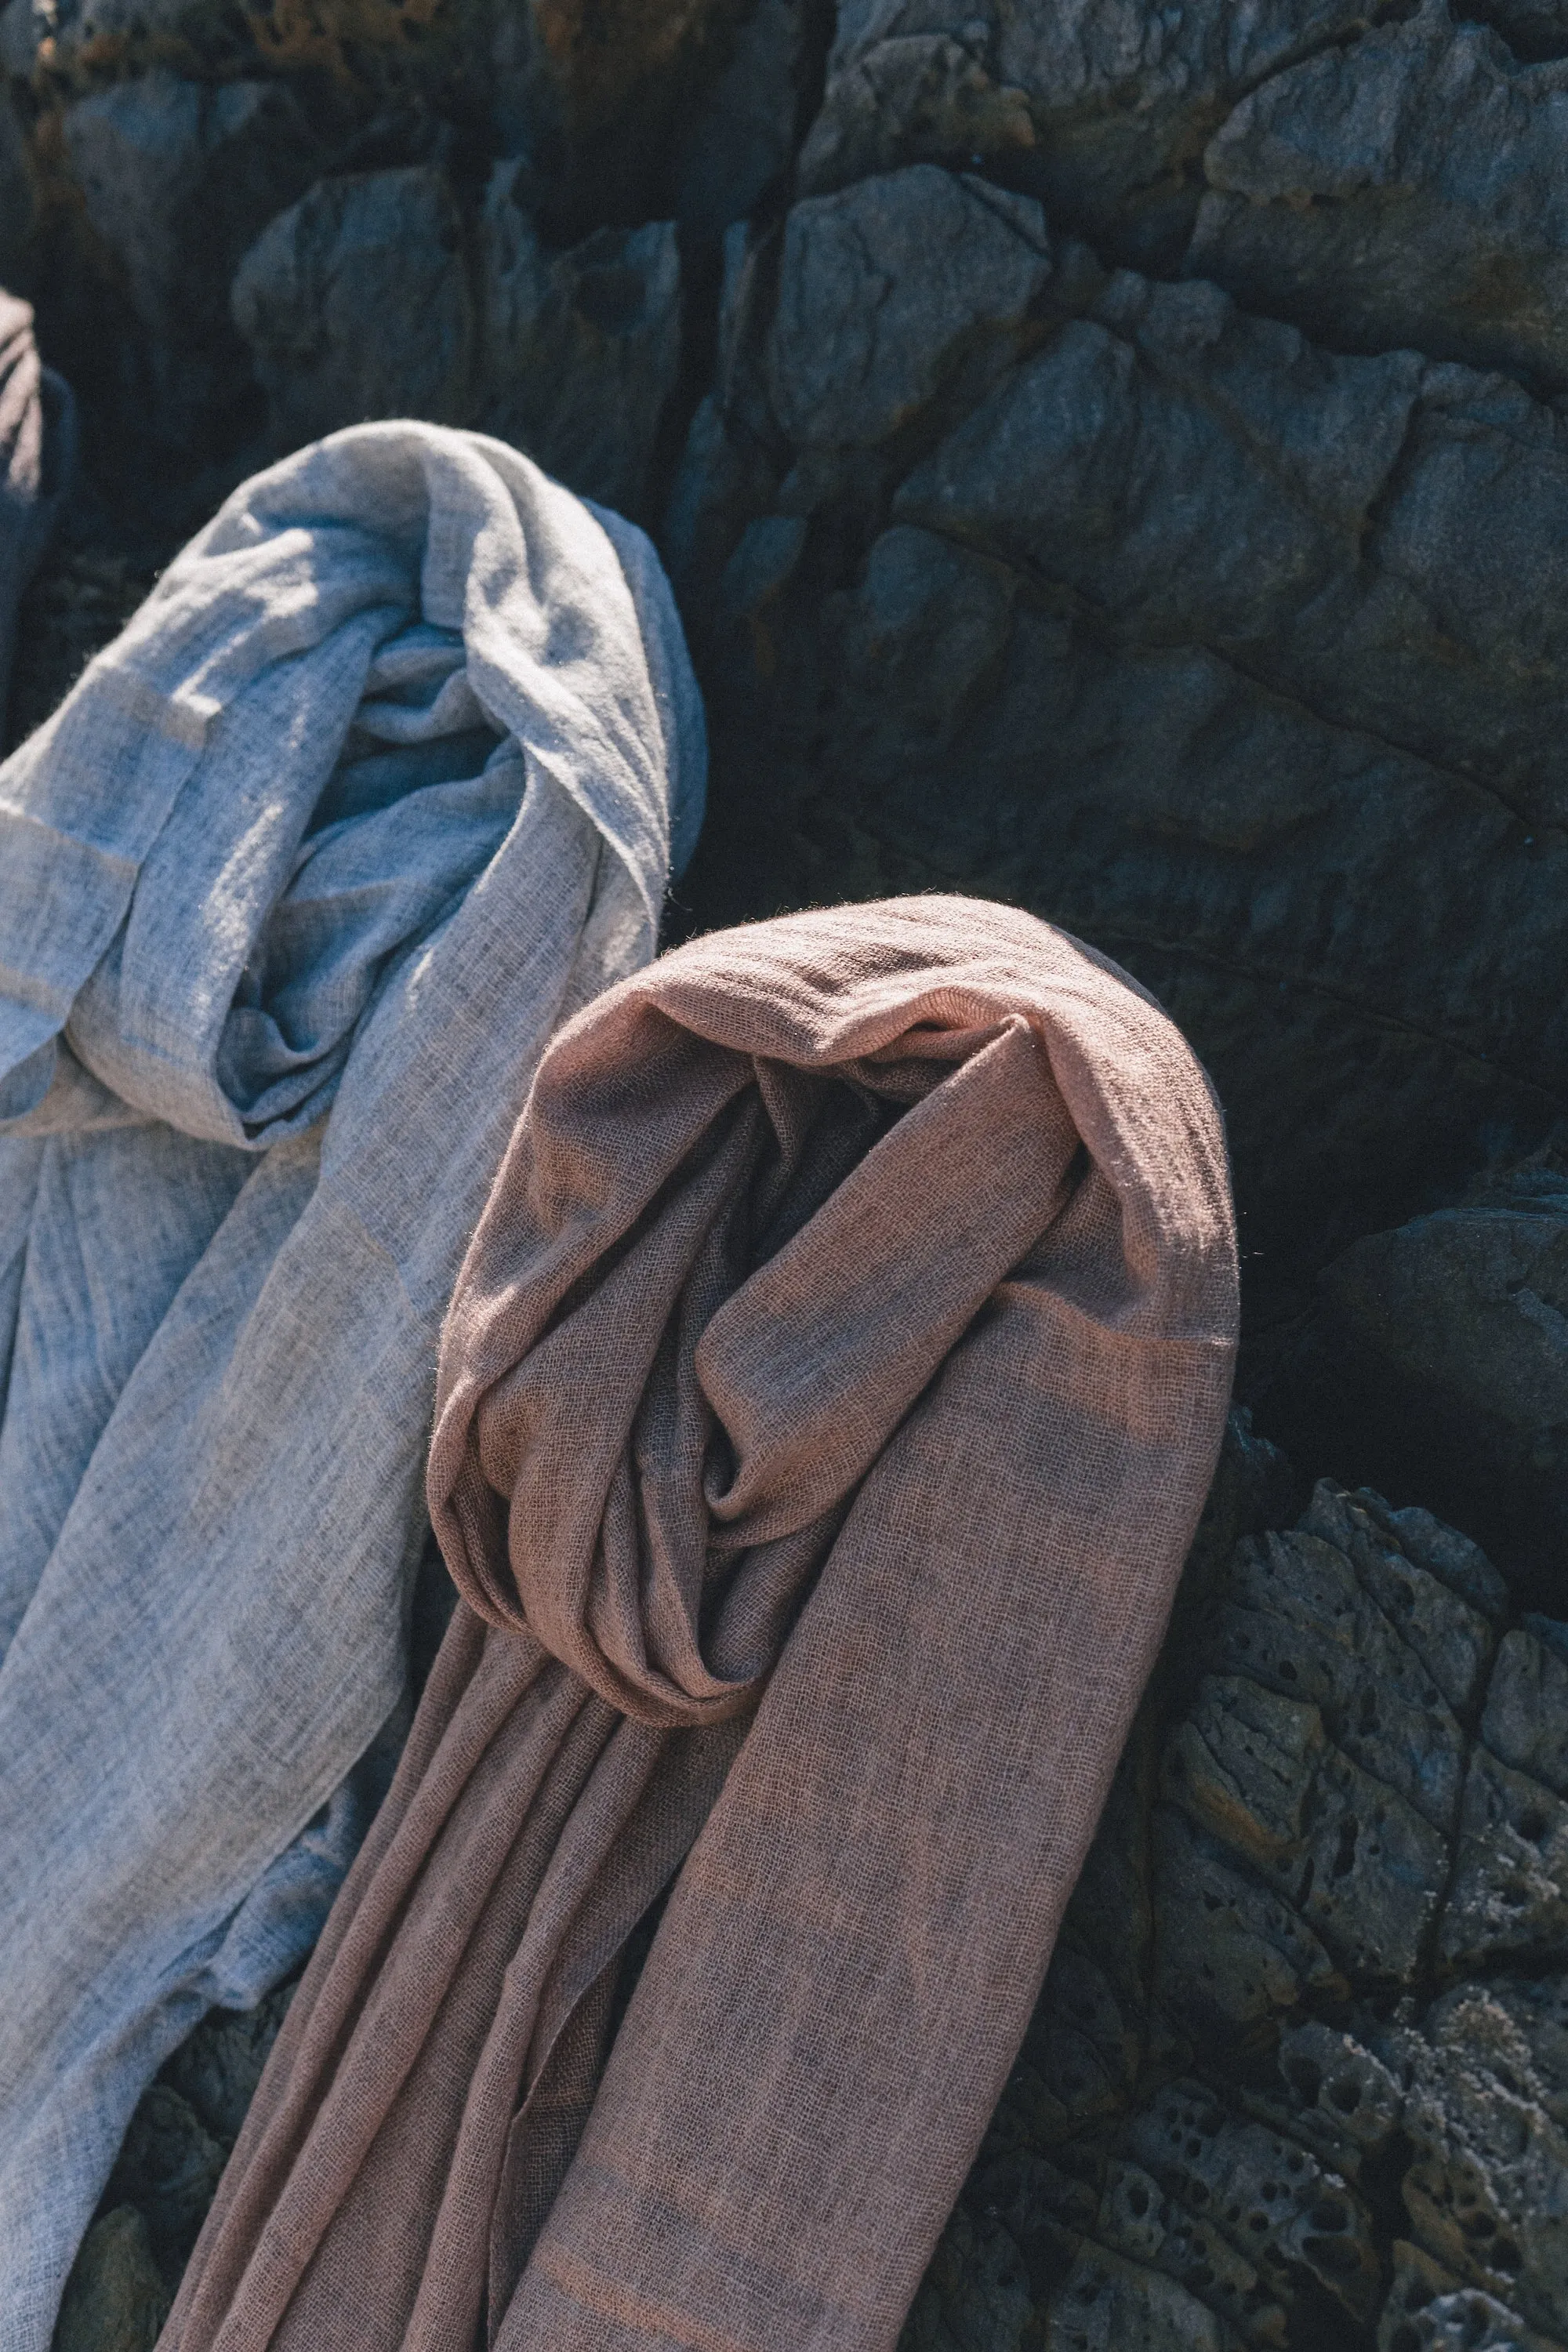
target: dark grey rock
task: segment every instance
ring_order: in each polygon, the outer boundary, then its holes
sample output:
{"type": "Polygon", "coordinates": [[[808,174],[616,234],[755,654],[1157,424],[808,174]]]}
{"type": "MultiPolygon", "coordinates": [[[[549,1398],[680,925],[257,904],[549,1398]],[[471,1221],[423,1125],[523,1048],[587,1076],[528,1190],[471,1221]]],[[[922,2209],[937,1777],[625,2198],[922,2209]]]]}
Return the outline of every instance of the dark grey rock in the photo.
{"type": "Polygon", "coordinates": [[[1356,1763],[1404,1796],[1436,1830],[1452,1833],[1464,1769],[1464,1740],[1458,1722],[1422,1660],[1359,1582],[1347,1553],[1310,1533],[1265,1536],[1240,1549],[1216,1622],[1215,1643],[1218,1663],[1285,1697],[1310,1700],[1319,1710],[1329,1736],[1356,1763]]]}
{"type": "Polygon", "coordinates": [[[434,168],[418,166],[324,179],[265,228],[237,267],[231,295],[232,315],[270,401],[274,438],[289,446],[355,421],[409,414],[451,424],[464,422],[469,406],[473,309],[462,251],[461,223],[446,179],[434,168]]]}
{"type": "Polygon", "coordinates": [[[35,171],[25,131],[7,93],[0,98],[0,282],[14,291],[28,291],[32,240],[37,219],[38,206],[35,171]]]}
{"type": "Polygon", "coordinates": [[[1394,2249],[1394,2277],[1378,2331],[1377,2352],[1546,2352],[1546,2340],[1526,2326],[1517,2314],[1490,2296],[1463,2286],[1415,2246],[1397,2241],[1394,2249]]]}
{"type": "Polygon", "coordinates": [[[295,1989],[292,1980],[274,1990],[250,2012],[211,2011],[167,2063],[136,2108],[96,2219],[79,2254],[56,2333],[54,2352],[151,2352],[295,1989]]]}
{"type": "Polygon", "coordinates": [[[1022,2352],[1031,2339],[1032,2302],[1025,2265],[1006,2231],[987,2216],[973,2221],[965,2214],[939,2253],[901,2339],[900,2352],[1022,2352]]]}
{"type": "Polygon", "coordinates": [[[1515,55],[1530,61],[1568,56],[1568,8],[1563,0],[1480,0],[1473,14],[1494,26],[1515,55]]]}
{"type": "Polygon", "coordinates": [[[1247,306],[1290,318],[1338,347],[1382,351],[1402,345],[1515,374],[1550,390],[1568,383],[1568,186],[1560,162],[1568,128],[1568,64],[1521,64],[1489,27],[1456,21],[1446,0],[1424,0],[1418,14],[1274,75],[1239,103],[1204,152],[1205,194],[1185,264],[1193,275],[1220,281],[1247,306]]]}
{"type": "Polygon", "coordinates": [[[1475,772],[1531,822],[1560,822],[1566,812],[1548,758],[1568,684],[1568,561],[1557,544],[1559,497],[1568,513],[1568,427],[1552,413],[1492,380],[1397,352],[1377,359],[1344,358],[1304,344],[1289,328],[1242,315],[1213,286],[1156,286],[1122,273],[1041,352],[1018,365],[899,490],[893,512],[1026,566],[1146,640],[1198,643],[1345,726],[1375,727],[1414,751],[1475,772]],[[1500,526],[1531,574],[1504,582],[1496,559],[1500,526]]]}
{"type": "Polygon", "coordinates": [[[1218,2240],[1255,2273],[1244,2284],[1235,2270],[1213,2300],[1243,2317],[1257,2288],[1288,2315],[1299,2301],[1304,2274],[1351,2323],[1363,2324],[1376,2311],[1380,2284],[1372,2214],[1341,2176],[1321,2164],[1300,2143],[1233,2114],[1200,2082],[1175,2082],[1135,2113],[1127,2137],[1131,2153],[1189,2214],[1202,2214],[1218,2240]]]}
{"type": "Polygon", "coordinates": [[[343,127],[424,110],[436,101],[461,110],[481,81],[492,12],[473,0],[317,0],[306,9],[284,0],[237,0],[237,5],[216,5],[214,0],[10,0],[0,20],[0,63],[47,100],[91,91],[151,70],[163,69],[214,85],[244,79],[289,79],[325,117],[343,127]]]}
{"type": "Polygon", "coordinates": [[[1363,1237],[1321,1273],[1311,1308],[1260,1352],[1258,1385],[1275,1418],[1284,1416],[1339,1474],[1423,1492],[1479,1528],[1510,1561],[1523,1590],[1550,1611],[1568,1606],[1563,1567],[1568,1528],[1568,1184],[1552,1167],[1527,1168],[1474,1202],[1363,1237]]]}
{"type": "Polygon", "coordinates": [[[119,262],[137,316],[165,354],[166,392],[174,389],[175,366],[214,345],[224,357],[229,352],[228,289],[236,266],[268,220],[300,195],[321,166],[321,152],[289,89],[279,82],[237,81],[215,89],[158,69],[76,100],[62,118],[66,151],[92,228],[119,262]]]}
{"type": "MultiPolygon", "coordinates": [[[[912,162],[960,160],[975,163],[1026,156],[1037,143],[1026,92],[997,84],[974,51],[948,32],[875,37],[860,49],[841,38],[824,103],[802,150],[798,173],[803,193],[819,194],[912,162]]],[[[841,26],[853,12],[843,10],[841,26]]]]}
{"type": "Polygon", "coordinates": [[[58,548],[47,555],[21,604],[12,689],[6,712],[8,750],[46,719],[77,680],[89,659],[118,635],[153,586],[153,574],[121,555],[97,555],[86,551],[58,548]]]}
{"type": "Polygon", "coordinates": [[[1047,2352],[1240,2352],[1243,2340],[1206,2305],[1172,2277],[1119,2257],[1099,2243],[1084,2247],[1068,2280],[1051,2298],[1042,2338],[1047,2352]]]}
{"type": "Polygon", "coordinates": [[[216,2189],[228,2148],[207,2130],[190,2103],[166,2080],[151,2084],[135,2111],[105,2196],[111,2206],[132,2205],[145,2219],[153,2252],[169,2283],[176,2283],[216,2189]]]}
{"type": "Polygon", "coordinates": [[[67,2284],[54,2337],[54,2352],[153,2352],[173,2299],[152,2251],[145,2221],[133,2206],[121,2204],[99,2217],[88,2231],[67,2284]]]}
{"type": "Polygon", "coordinates": [[[1409,353],[1345,357],[1238,310],[1214,288],[1106,275],[1079,247],[1014,234],[1015,211],[973,236],[973,278],[951,257],[979,184],[921,164],[795,205],[775,247],[776,303],[758,254],[734,358],[689,444],[674,552],[710,698],[718,786],[694,898],[709,923],[837,895],[926,887],[998,890],[1101,942],[1152,986],[1192,1035],[1226,1100],[1256,1296],[1283,1306],[1342,1239],[1429,1204],[1489,1155],[1540,1139],[1568,1097],[1556,908],[1567,859],[1556,749],[1568,688],[1568,426],[1514,385],[1409,353]],[[727,578],[728,557],[769,513],[805,520],[784,571],[752,560],[786,543],[771,525],[727,578]],[[731,756],[748,790],[723,793],[731,756]]]}
{"type": "Polygon", "coordinates": [[[161,2079],[183,2098],[201,2126],[226,2152],[232,2148],[295,1988],[293,1980],[276,1989],[249,2011],[212,2011],[165,2065],[161,2079]]]}
{"type": "Polygon", "coordinates": [[[1479,2288],[1551,2336],[1561,2337],[1568,2310],[1568,2143],[1535,2095],[1528,2037],[1485,1986],[1465,1986],[1438,2001],[1420,2032],[1393,2031],[1385,2036],[1384,2054],[1406,2089],[1403,2128],[1413,2152],[1399,2188],[1413,2238],[1462,2284],[1479,2288]]]}
{"type": "Polygon", "coordinates": [[[1182,2203],[1166,2194],[1156,2179],[1138,2164],[1117,2158],[1110,2164],[1096,2221],[1097,2244],[1202,2296],[1198,2307],[1229,2324],[1245,2342],[1264,2346],[1284,2346],[1289,2320],[1283,2307],[1273,2299],[1256,2265],[1210,2221],[1195,2217],[1182,2203]]]}
{"type": "Polygon", "coordinates": [[[806,38],[805,0],[758,0],[738,29],[728,63],[703,96],[697,116],[682,132],[678,151],[675,211],[682,227],[699,237],[712,237],[751,215],[770,189],[787,175],[793,163],[806,38]]]}
{"type": "MultiPolygon", "coordinates": [[[[1006,2343],[1071,2347],[1074,2352],[1164,2352],[1164,2347],[1278,2347],[1278,2352],[1555,2352],[1568,2340],[1568,1920],[1539,1887],[1527,1900],[1528,1927],[1502,1901],[1520,1862],[1511,1840],[1531,1832],[1540,1876],[1565,1808],[1487,1746],[1554,1771],[1556,1626],[1509,1623],[1506,1593],[1491,1564],[1457,1531],[1321,1482],[1294,1530],[1242,1529],[1226,1567],[1199,1569],[1064,1927],[1060,1954],[919,2314],[964,2309],[979,2219],[1008,2240],[1028,2282],[1030,2314],[1006,2343]],[[1349,1737],[1359,1691],[1380,1709],[1439,1669],[1452,1700],[1426,1680],[1465,1785],[1457,1824],[1405,1814],[1426,1842],[1425,1892],[1411,1845],[1388,1831],[1400,1799],[1373,1770],[1352,1765],[1328,1727],[1349,1737]],[[1350,1916],[1321,1912],[1318,1879],[1330,1843],[1341,1857],[1348,1793],[1360,1820],[1350,1874],[1357,1882],[1350,1916]],[[1068,2053],[1081,2090],[1062,2095],[1068,2053]]],[[[1234,1464],[1247,1433],[1233,1425],[1226,1453],[1234,1464]]],[[[991,2274],[1005,2273],[1005,2252],[988,2244],[991,2274]]],[[[1408,1750],[1389,1746],[1383,1763],[1404,1769],[1408,1750]]]]}
{"type": "Polygon", "coordinates": [[[739,63],[729,94],[752,119],[710,142],[717,178],[743,157],[769,110],[768,75],[778,60],[778,26],[748,26],[762,0],[672,0],[652,8],[643,0],[519,0],[515,6],[474,9],[470,17],[487,36],[482,96],[504,155],[527,154],[534,163],[541,205],[554,242],[570,245],[595,226],[626,224],[666,214],[683,161],[714,128],[711,112],[715,84],[739,63]]]}
{"type": "Polygon", "coordinates": [[[1281,2028],[1276,2062],[1277,2081],[1242,2093],[1247,2112],[1289,2134],[1353,2185],[1372,2187],[1405,2123],[1405,2093],[1387,2066],[1348,2031],[1309,2016],[1281,2028]]]}
{"type": "Polygon", "coordinates": [[[1396,1791],[1361,1769],[1328,1739],[1319,1709],[1277,1696],[1247,1678],[1205,1675],[1192,1715],[1178,1729],[1167,1754],[1163,1792],[1223,1848],[1247,1863],[1294,1903],[1334,1960],[1354,1977],[1401,1984],[1412,1981],[1436,1911],[1449,1857],[1445,1839],[1396,1791]]]}
{"type": "Polygon", "coordinates": [[[795,446],[864,446],[884,440],[925,406],[978,335],[1021,327],[1052,271],[1049,245],[1039,207],[974,179],[960,179],[927,164],[797,205],[786,223],[768,372],[775,415],[795,446]]]}
{"type": "Polygon", "coordinates": [[[1513,1771],[1481,1746],[1472,1759],[1464,1794],[1454,1882],[1444,1915],[1439,1940],[1441,1958],[1455,1969],[1470,1969],[1516,1958],[1532,1958],[1568,1944],[1568,1807],[1528,1774],[1513,1771]]]}
{"type": "Polygon", "coordinates": [[[1542,1783],[1559,1797],[1568,1797],[1568,1660],[1562,1649],[1525,1626],[1508,1632],[1500,1646],[1481,1722],[1481,1738],[1491,1753],[1502,1762],[1542,1783]]]}
{"type": "Polygon", "coordinates": [[[647,508],[661,424],[679,375],[681,347],[681,271],[674,223],[653,223],[630,232],[605,227],[564,254],[549,253],[519,194],[523,168],[516,162],[498,164],[488,190],[479,229],[482,341],[473,418],[482,428],[518,444],[578,492],[637,515],[647,508]]]}
{"type": "Polygon", "coordinates": [[[916,160],[994,163],[1046,199],[1055,215],[1125,259],[1163,258],[1180,252],[1195,209],[1194,168],[1210,132],[1237,98],[1277,69],[1363,28],[1368,12],[1339,0],[1265,0],[1241,10],[1214,0],[1175,10],[1151,11],[1123,0],[1085,0],[1059,8],[1014,0],[851,0],[840,6],[822,112],[802,155],[806,183],[818,188],[916,160]]]}
{"type": "Polygon", "coordinates": [[[1329,1480],[1320,1480],[1301,1521],[1302,1529],[1336,1546],[1354,1566],[1358,1580],[1436,1684],[1450,1706],[1468,1716],[1475,1708],[1495,1647],[1495,1626],[1509,1608],[1508,1586],[1479,1546],[1415,1506],[1394,1512],[1373,1491],[1347,1494],[1329,1480]]]}
{"type": "Polygon", "coordinates": [[[1266,2031],[1312,2000],[1342,1999],[1348,1990],[1345,1979],[1314,1931],[1289,1899],[1227,1858],[1218,1842],[1203,1835],[1184,1811],[1169,1804],[1157,1809],[1151,1822],[1152,1899],[1163,1928],[1154,1960],[1152,1995],[1162,2013],[1177,2032],[1202,2049],[1226,2050],[1239,2034],[1266,2031]]]}

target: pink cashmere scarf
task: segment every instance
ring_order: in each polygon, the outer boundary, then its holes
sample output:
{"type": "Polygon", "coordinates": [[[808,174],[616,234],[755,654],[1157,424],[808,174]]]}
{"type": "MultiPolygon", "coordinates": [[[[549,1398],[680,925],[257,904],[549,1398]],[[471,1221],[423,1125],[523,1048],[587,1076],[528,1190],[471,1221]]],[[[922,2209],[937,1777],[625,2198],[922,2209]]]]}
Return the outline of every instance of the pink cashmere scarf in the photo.
{"type": "Polygon", "coordinates": [[[1203,1072],[1154,1003],[1104,958],[1020,911],[940,896],[802,915],[699,940],[602,996],[549,1049],[468,1256],[446,1323],[427,1493],[460,1601],[397,1777],[293,2004],[163,2340],[169,2352],[889,2352],[1016,2053],[1164,1622],[1218,1448],[1237,1337],[1236,1255],[1221,1122],[1203,1072]],[[610,2032],[627,1938],[662,1892],[673,1888],[624,2020],[610,2032]]]}

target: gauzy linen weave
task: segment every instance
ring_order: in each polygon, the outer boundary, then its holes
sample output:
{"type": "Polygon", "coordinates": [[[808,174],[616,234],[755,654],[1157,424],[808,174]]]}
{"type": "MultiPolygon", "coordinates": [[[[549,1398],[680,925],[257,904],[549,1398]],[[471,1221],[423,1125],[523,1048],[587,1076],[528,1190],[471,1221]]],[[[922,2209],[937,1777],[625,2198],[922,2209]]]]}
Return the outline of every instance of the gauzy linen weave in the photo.
{"type": "Polygon", "coordinates": [[[652,954],[671,847],[689,848],[704,783],[701,716],[668,590],[646,539],[569,496],[515,451],[481,436],[396,422],[349,430],[295,456],[237,489],[49,721],[0,769],[0,2346],[46,2352],[63,2280],[142,2087],[209,2003],[249,2004],[310,1947],[369,1814],[358,1759],[400,1699],[408,1590],[426,1529],[422,1484],[443,1311],[543,1045],[557,1021],[652,954]]]}
{"type": "Polygon", "coordinates": [[[75,407],[63,379],[41,365],[36,345],[32,308],[7,292],[0,289],[0,720],[5,713],[19,599],[49,539],[72,472],[75,450],[75,407]]]}
{"type": "Polygon", "coordinates": [[[888,2352],[1005,2078],[1152,1659],[1215,1459],[1231,1374],[1237,1311],[1233,1226],[1220,1120],[1203,1075],[1165,1016],[1107,961],[1019,911],[934,897],[796,917],[700,940],[600,998],[550,1047],[459,1279],[444,1334],[428,1499],[461,1599],[395,1780],[295,2000],[170,2319],[164,2352],[888,2352]],[[600,2080],[627,1935],[680,1871],[600,2080]]]}

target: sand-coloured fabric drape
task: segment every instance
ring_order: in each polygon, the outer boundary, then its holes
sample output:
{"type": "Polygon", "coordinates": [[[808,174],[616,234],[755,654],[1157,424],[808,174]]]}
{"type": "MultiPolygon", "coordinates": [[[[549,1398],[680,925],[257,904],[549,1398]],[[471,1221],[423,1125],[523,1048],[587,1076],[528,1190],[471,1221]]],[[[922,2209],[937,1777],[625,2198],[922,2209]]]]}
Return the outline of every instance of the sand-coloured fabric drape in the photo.
{"type": "Polygon", "coordinates": [[[464,1267],[446,1326],[428,1497],[461,1600],[401,1765],[292,2007],[164,2336],[165,2352],[467,2352],[477,2338],[510,2352],[888,2352],[1014,2056],[1157,1642],[1218,1448],[1236,1337],[1236,1253],[1220,1120],[1202,1072],[1159,1009],[1102,958],[1021,912],[938,897],[805,915],[698,940],[599,999],[550,1048],[464,1267]],[[627,1936],[674,1877],[649,1958],[603,2065],[627,1936]]]}
{"type": "Polygon", "coordinates": [[[426,1531],[423,1483],[442,1314],[542,1049],[556,1023],[652,954],[671,850],[689,849],[703,794],[700,710],[667,584],[643,536],[586,509],[503,444],[413,423],[358,427],[296,455],[238,489],[45,727],[0,768],[0,2347],[46,2352],[63,2281],[141,2088],[209,2003],[250,2003],[310,1948],[378,1793],[358,1759],[399,1702],[409,1581],[426,1531]]]}

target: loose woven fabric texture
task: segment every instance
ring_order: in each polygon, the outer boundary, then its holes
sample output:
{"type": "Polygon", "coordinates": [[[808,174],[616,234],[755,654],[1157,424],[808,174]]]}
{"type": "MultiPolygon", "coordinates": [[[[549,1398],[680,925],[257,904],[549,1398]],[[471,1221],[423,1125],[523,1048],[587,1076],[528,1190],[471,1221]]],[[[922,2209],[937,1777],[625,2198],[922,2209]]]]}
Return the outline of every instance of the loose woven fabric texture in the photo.
{"type": "Polygon", "coordinates": [[[165,2352],[889,2352],[1015,2055],[1158,1641],[1218,1448],[1237,1337],[1236,1253],[1221,1124],[1204,1076],[1159,1008],[1103,958],[1019,911],[934,897],[805,915],[696,940],[590,1004],[548,1049],[458,1282],[444,1333],[427,1496],[460,1601],[393,1784],[295,1998],[174,2307],[165,2352]],[[619,2030],[609,2036],[627,1937],[674,1883],[619,2030]]]}
{"type": "Polygon", "coordinates": [[[0,769],[0,2347],[46,2352],[66,2275],[142,2087],[209,2004],[249,2006],[313,1941],[396,1752],[411,1578],[428,1530],[422,1496],[442,1314],[542,1047],[561,1019],[652,954],[671,855],[688,851],[702,810],[701,713],[668,586],[642,535],[571,498],[512,449],[476,436],[398,423],[353,429],[301,452],[237,489],[47,724],[0,769]]]}

